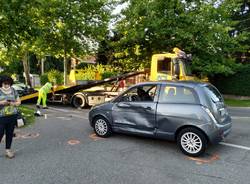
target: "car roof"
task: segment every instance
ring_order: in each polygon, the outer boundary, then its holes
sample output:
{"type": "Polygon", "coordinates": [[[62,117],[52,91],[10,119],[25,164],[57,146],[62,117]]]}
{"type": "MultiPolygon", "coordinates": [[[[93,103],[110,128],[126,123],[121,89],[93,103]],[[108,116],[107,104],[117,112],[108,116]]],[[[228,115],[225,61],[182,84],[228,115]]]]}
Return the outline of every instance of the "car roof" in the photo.
{"type": "Polygon", "coordinates": [[[138,85],[151,85],[153,84],[158,85],[158,84],[162,85],[166,85],[166,84],[170,85],[174,85],[187,87],[194,88],[199,86],[203,87],[201,86],[206,86],[210,84],[202,82],[190,81],[171,81],[165,80],[167,81],[162,81],[148,82],[144,82],[136,84],[138,85]]]}

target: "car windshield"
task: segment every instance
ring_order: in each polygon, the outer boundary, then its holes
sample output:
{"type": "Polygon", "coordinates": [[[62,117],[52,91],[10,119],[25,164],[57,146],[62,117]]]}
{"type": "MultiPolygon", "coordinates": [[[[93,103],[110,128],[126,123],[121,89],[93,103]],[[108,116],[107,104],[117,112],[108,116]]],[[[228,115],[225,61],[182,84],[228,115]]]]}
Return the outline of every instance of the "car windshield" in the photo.
{"type": "Polygon", "coordinates": [[[215,102],[223,102],[223,98],[219,92],[216,88],[210,85],[209,85],[205,87],[205,91],[206,91],[209,97],[211,97],[212,101],[215,102]]]}

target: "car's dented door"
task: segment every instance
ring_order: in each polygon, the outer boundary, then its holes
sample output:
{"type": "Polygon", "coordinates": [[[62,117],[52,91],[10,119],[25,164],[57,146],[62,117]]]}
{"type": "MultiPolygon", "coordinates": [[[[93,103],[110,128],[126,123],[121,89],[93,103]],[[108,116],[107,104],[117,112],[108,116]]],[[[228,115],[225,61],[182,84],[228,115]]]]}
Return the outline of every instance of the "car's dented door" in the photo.
{"type": "Polygon", "coordinates": [[[159,86],[155,85],[155,94],[152,100],[153,101],[130,101],[122,100],[114,104],[112,111],[113,124],[114,128],[118,130],[118,131],[129,132],[135,133],[142,134],[154,135],[155,131],[155,127],[157,100],[158,96],[159,86]]]}

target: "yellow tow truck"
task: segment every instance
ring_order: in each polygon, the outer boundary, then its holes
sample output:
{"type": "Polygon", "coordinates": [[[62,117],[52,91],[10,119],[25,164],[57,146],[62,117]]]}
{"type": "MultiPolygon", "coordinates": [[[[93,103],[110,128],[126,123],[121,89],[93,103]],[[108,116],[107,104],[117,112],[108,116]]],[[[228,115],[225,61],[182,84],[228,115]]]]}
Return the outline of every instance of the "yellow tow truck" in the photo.
{"type": "Polygon", "coordinates": [[[177,48],[173,48],[173,53],[155,54],[152,57],[150,71],[150,81],[169,80],[195,80],[195,78],[192,74],[190,66],[191,59],[191,55],[188,55],[184,52],[177,48]]]}
{"type": "MultiPolygon", "coordinates": [[[[131,77],[143,74],[147,81],[146,76],[148,76],[147,70],[143,71],[137,71],[105,79],[101,80],[93,81],[87,81],[87,83],[70,86],[61,86],[54,90],[54,95],[50,94],[48,100],[54,102],[65,104],[71,104],[77,108],[82,108],[88,105],[92,106],[93,105],[106,101],[107,96],[111,96],[114,97],[114,91],[117,96],[119,93],[111,89],[111,91],[100,90],[94,91],[88,91],[87,89],[94,87],[101,86],[105,84],[117,83],[121,80],[125,80],[131,77]]],[[[152,57],[150,70],[149,81],[170,80],[195,80],[195,77],[192,75],[190,67],[190,56],[185,54],[186,53],[177,48],[173,48],[173,53],[155,54],[152,57]]],[[[38,92],[33,92],[35,93],[28,94],[21,97],[21,100],[24,101],[34,99],[36,99],[38,95],[38,92]]],[[[75,72],[71,71],[70,79],[75,81],[75,72]]]]}

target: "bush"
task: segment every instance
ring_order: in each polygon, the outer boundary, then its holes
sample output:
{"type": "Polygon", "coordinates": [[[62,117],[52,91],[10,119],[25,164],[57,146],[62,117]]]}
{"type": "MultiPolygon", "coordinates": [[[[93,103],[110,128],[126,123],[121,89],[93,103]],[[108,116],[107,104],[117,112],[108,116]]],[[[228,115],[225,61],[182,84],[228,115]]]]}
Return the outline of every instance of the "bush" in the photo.
{"type": "Polygon", "coordinates": [[[48,81],[49,83],[48,74],[49,73],[44,73],[46,74],[41,75],[40,79],[41,85],[43,85],[47,83],[48,81]]]}
{"type": "Polygon", "coordinates": [[[102,75],[102,79],[113,77],[117,75],[118,73],[117,72],[109,71],[104,71],[106,72],[102,73],[101,77],[102,75]]]}
{"type": "Polygon", "coordinates": [[[76,71],[76,80],[96,80],[96,73],[97,71],[100,75],[102,80],[103,79],[111,77],[118,75],[119,72],[112,66],[108,65],[104,65],[98,64],[100,65],[89,65],[86,67],[82,69],[76,71]]]}
{"type": "Polygon", "coordinates": [[[19,109],[25,122],[25,127],[35,122],[35,118],[34,114],[35,110],[26,106],[22,105],[19,107],[19,109]]]}
{"type": "Polygon", "coordinates": [[[76,75],[76,80],[95,80],[95,72],[94,68],[89,66],[90,67],[84,68],[86,69],[77,70],[76,75]]]}
{"type": "Polygon", "coordinates": [[[234,75],[226,76],[215,76],[211,81],[219,90],[221,93],[226,94],[235,95],[246,96],[250,96],[250,65],[246,65],[238,69],[238,70],[234,75]]]}
{"type": "Polygon", "coordinates": [[[55,83],[55,84],[59,85],[63,84],[64,80],[64,77],[62,72],[56,70],[52,70],[48,72],[48,81],[51,82],[55,83]]]}

